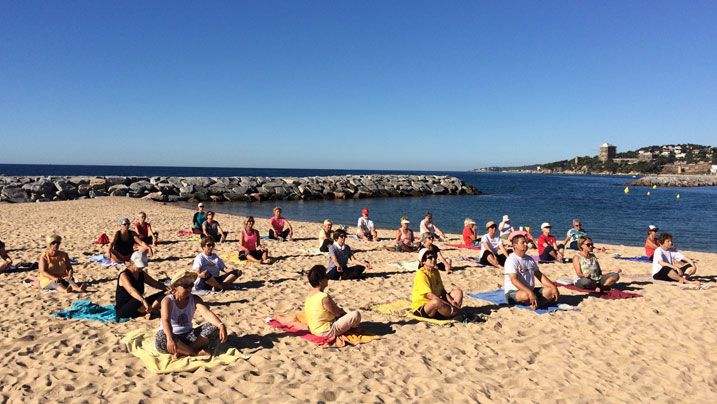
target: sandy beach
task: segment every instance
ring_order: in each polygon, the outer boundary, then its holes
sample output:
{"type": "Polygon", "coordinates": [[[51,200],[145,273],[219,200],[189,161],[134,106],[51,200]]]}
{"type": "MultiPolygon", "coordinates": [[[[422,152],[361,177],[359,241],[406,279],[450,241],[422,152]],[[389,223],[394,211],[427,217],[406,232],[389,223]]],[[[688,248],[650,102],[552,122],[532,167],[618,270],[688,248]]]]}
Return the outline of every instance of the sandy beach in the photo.
{"type": "MultiPolygon", "coordinates": [[[[157,329],[159,321],[139,319],[120,324],[58,319],[49,314],[69,307],[74,299],[87,299],[102,305],[113,304],[118,270],[89,262],[87,257],[100,251],[94,241],[100,233],[113,234],[122,215],[134,220],[138,211],[144,211],[163,242],[150,262],[148,272],[159,280],[190,266],[200,250],[198,241],[176,233],[191,226],[192,210],[145,200],[117,197],[45,203],[0,204],[0,236],[15,262],[35,262],[44,249],[45,236],[55,231],[63,237],[62,249],[80,261],[74,267],[77,280],[91,282],[87,294],[42,293],[22,282],[37,277],[37,271],[5,273],[0,298],[5,308],[1,327],[0,392],[4,401],[115,402],[177,400],[312,402],[413,402],[420,401],[453,402],[637,402],[713,402],[717,397],[717,319],[713,310],[717,289],[688,290],[672,285],[621,278],[620,288],[642,295],[635,299],[607,300],[561,289],[570,304],[576,304],[580,311],[539,315],[516,308],[498,308],[485,301],[466,298],[467,311],[489,315],[485,322],[437,326],[364,310],[370,305],[410,298],[413,273],[391,264],[415,258],[415,254],[388,252],[396,229],[379,229],[383,242],[347,241],[360,257],[374,265],[366,280],[330,282],[329,292],[344,309],[360,309],[367,328],[382,338],[356,347],[325,349],[265,325],[263,319],[273,314],[301,310],[309,287],[303,272],[315,264],[326,264],[326,256],[313,254],[320,225],[293,220],[295,242],[266,242],[277,262],[268,267],[243,266],[238,290],[204,297],[234,336],[235,345],[250,359],[189,373],[155,375],[120,344],[121,335],[137,328],[157,329]]],[[[503,271],[479,267],[458,258],[477,255],[475,251],[445,247],[443,255],[454,260],[454,274],[441,274],[446,287],[457,286],[470,293],[502,288],[503,271]]],[[[606,253],[597,253],[604,271],[619,269],[629,276],[649,275],[650,264],[612,259],[612,254],[640,256],[643,248],[609,245],[606,253]]],[[[216,218],[229,233],[228,241],[217,246],[220,255],[236,251],[244,217],[218,214],[216,218]]],[[[684,251],[699,262],[699,276],[717,278],[717,254],[684,251]]],[[[574,275],[571,264],[541,265],[541,270],[553,280],[574,275]]],[[[259,218],[256,226],[264,236],[269,227],[267,218],[259,218]]],[[[266,217],[274,206],[266,203],[266,217]]],[[[458,244],[459,234],[448,237],[458,244]]]]}

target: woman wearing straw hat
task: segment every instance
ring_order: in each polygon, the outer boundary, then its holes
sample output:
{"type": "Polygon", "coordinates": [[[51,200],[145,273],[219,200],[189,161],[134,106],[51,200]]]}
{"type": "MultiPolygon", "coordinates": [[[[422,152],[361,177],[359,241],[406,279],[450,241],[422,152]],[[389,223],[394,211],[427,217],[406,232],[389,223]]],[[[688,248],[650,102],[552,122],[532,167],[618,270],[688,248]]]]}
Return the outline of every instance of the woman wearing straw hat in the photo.
{"type": "Polygon", "coordinates": [[[172,354],[176,357],[188,356],[211,355],[218,342],[226,342],[227,332],[225,325],[204,303],[200,297],[190,294],[197,276],[196,272],[181,271],[172,278],[170,284],[170,294],[161,301],[161,317],[160,328],[155,337],[155,346],[159,352],[172,354]],[[197,311],[204,319],[210,321],[197,327],[192,327],[192,321],[197,311]]]}
{"type": "Polygon", "coordinates": [[[62,239],[60,235],[54,234],[46,237],[47,249],[40,257],[38,261],[39,274],[38,279],[40,288],[47,290],[60,290],[64,292],[82,292],[86,290],[86,285],[76,283],[73,276],[73,269],[68,254],[59,250],[62,239]]]}

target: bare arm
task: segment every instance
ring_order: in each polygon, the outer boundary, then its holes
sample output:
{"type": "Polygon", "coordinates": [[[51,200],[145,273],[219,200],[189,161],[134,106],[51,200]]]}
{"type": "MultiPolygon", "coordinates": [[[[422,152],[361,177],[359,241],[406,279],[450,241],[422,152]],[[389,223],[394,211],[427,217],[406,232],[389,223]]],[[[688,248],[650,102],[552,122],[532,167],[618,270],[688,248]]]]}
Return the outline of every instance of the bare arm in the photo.
{"type": "Polygon", "coordinates": [[[223,230],[221,226],[218,223],[217,228],[221,237],[220,242],[224,242],[226,238],[226,234],[223,230]]]}
{"type": "Polygon", "coordinates": [[[337,318],[342,316],[347,313],[335,303],[331,297],[327,295],[322,301],[322,305],[326,310],[337,318]]]}
{"type": "Polygon", "coordinates": [[[172,310],[171,306],[171,302],[168,298],[164,298],[161,302],[161,307],[160,311],[161,315],[161,321],[163,332],[165,333],[167,340],[167,349],[170,354],[176,354],[176,348],[174,340],[174,336],[172,332],[172,327],[170,322],[172,310]]]}
{"type": "Polygon", "coordinates": [[[400,241],[401,237],[401,230],[399,229],[396,234],[395,240],[395,244],[397,244],[398,245],[402,243],[400,241]]]}
{"type": "Polygon", "coordinates": [[[582,271],[580,265],[579,260],[579,256],[575,255],[572,260],[572,264],[577,276],[581,278],[584,278],[585,276],[582,271]]]}
{"type": "Polygon", "coordinates": [[[218,328],[219,328],[219,338],[222,343],[226,342],[227,338],[227,332],[226,327],[222,321],[205,305],[201,298],[195,296],[196,302],[196,311],[206,320],[218,328]]]}
{"type": "MultiPolygon", "coordinates": [[[[147,303],[143,296],[133,287],[130,281],[129,275],[125,272],[120,275],[119,282],[121,287],[122,286],[134,299],[139,301],[143,303],[143,305],[147,306],[147,303]]],[[[147,283],[146,280],[145,278],[145,283],[147,283]]]]}
{"type": "Polygon", "coordinates": [[[148,274],[145,273],[145,284],[149,285],[149,286],[159,290],[166,291],[168,290],[168,287],[162,283],[156,280],[148,274]]]}

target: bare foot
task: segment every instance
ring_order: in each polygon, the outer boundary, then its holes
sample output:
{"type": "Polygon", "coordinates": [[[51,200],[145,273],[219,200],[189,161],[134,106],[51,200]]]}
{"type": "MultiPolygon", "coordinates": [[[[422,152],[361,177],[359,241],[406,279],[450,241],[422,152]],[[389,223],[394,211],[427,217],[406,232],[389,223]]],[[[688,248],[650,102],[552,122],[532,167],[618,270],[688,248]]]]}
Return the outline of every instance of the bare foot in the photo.
{"type": "Polygon", "coordinates": [[[211,353],[203,349],[199,351],[198,351],[196,355],[197,356],[211,356],[211,353]]]}

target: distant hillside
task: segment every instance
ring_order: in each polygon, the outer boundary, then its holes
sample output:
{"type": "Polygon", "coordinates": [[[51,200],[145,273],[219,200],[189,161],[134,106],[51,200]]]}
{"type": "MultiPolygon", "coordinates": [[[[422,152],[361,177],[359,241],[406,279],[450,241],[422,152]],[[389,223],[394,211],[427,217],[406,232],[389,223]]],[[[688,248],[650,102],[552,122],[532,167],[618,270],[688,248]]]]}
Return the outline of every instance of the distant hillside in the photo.
{"type": "Polygon", "coordinates": [[[606,161],[601,160],[598,156],[578,156],[571,159],[542,164],[529,165],[518,167],[491,167],[478,169],[473,171],[506,171],[558,173],[613,174],[640,174],[681,173],[700,174],[709,173],[711,165],[717,164],[717,148],[712,146],[706,146],[694,144],[670,144],[668,145],[660,145],[648,146],[635,150],[616,153],[606,161]]]}

